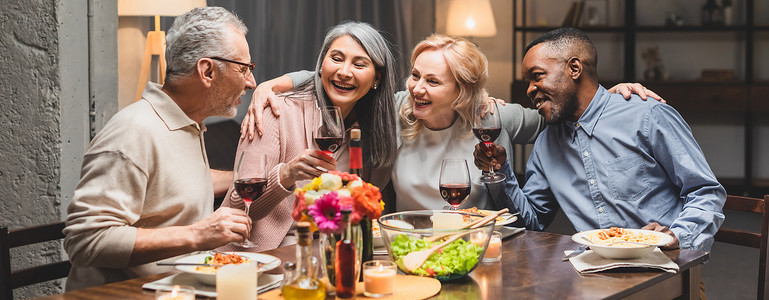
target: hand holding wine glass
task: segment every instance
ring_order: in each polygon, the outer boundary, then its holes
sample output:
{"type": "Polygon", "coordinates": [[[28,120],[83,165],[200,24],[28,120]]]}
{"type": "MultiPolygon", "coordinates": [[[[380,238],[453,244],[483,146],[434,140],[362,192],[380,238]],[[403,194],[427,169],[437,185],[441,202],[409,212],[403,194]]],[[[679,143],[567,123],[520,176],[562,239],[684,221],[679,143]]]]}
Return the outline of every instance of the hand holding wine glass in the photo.
{"type": "Polygon", "coordinates": [[[466,160],[462,159],[443,159],[441,169],[439,183],[439,188],[442,198],[450,204],[452,210],[456,210],[467,197],[470,194],[471,188],[469,172],[466,160]]]}
{"type": "MultiPolygon", "coordinates": [[[[235,189],[232,196],[233,200],[239,198],[243,200],[246,214],[248,214],[252,201],[260,197],[265,191],[267,184],[267,173],[266,154],[262,153],[258,153],[252,150],[247,150],[240,153],[236,167],[234,171],[233,177],[235,189]]],[[[240,243],[233,243],[234,245],[246,248],[250,248],[258,246],[252,241],[248,239],[240,243]]]]}
{"type": "MultiPolygon", "coordinates": [[[[501,124],[498,107],[496,101],[480,101],[476,104],[473,116],[473,133],[483,144],[486,148],[491,149],[493,142],[497,139],[501,132],[501,124]]],[[[494,171],[493,167],[490,167],[488,171],[483,174],[479,179],[480,182],[485,183],[495,183],[503,181],[506,177],[505,175],[494,171]]]]}
{"type": "Polygon", "coordinates": [[[345,132],[344,123],[340,108],[335,106],[326,106],[320,108],[317,122],[316,123],[317,126],[313,133],[314,140],[319,149],[329,156],[336,152],[344,142],[345,132]]]}

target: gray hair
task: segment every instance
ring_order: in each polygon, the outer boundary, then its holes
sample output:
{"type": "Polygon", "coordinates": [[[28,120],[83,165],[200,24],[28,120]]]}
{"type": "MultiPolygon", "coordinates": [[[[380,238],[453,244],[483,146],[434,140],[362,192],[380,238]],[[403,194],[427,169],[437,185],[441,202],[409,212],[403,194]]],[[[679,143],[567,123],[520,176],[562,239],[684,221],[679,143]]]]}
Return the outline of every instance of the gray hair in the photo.
{"type": "MultiPolygon", "coordinates": [[[[245,36],[248,29],[239,17],[226,9],[219,7],[203,7],[194,9],[180,16],[176,17],[172,26],[168,31],[166,39],[167,43],[165,56],[167,63],[166,78],[171,81],[178,77],[183,77],[193,73],[198,60],[205,57],[219,57],[228,58],[235,54],[236,50],[228,40],[228,26],[232,26],[245,36]]],[[[217,62],[218,67],[222,68],[223,63],[217,62]]]]}
{"type": "Polygon", "coordinates": [[[319,106],[333,106],[325,91],[320,74],[323,61],[333,41],[342,36],[350,36],[359,43],[369,56],[375,66],[376,73],[379,77],[379,84],[355,103],[354,109],[362,134],[363,157],[365,166],[378,167],[390,165],[394,162],[397,143],[395,131],[396,114],[394,106],[395,80],[395,62],[391,50],[390,45],[381,34],[367,23],[351,21],[347,21],[334,26],[327,32],[316,63],[315,74],[312,79],[298,86],[297,90],[313,91],[314,95],[319,106]]]}

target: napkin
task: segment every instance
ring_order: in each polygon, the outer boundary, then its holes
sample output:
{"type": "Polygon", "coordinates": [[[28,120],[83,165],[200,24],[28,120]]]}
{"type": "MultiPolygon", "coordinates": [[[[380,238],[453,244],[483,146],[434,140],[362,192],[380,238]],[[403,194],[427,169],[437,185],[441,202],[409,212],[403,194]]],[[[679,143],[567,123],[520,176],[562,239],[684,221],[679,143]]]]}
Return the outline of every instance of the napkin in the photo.
{"type": "MultiPolygon", "coordinates": [[[[147,283],[142,286],[143,289],[155,290],[175,285],[182,285],[193,286],[195,289],[195,294],[197,295],[209,297],[216,297],[217,295],[215,286],[204,284],[200,282],[193,276],[187,273],[180,273],[163,278],[159,280],[147,283]]],[[[279,286],[283,278],[283,274],[260,274],[258,278],[258,293],[263,293],[279,286]]]]}
{"type": "Polygon", "coordinates": [[[640,258],[624,260],[610,259],[604,258],[590,250],[585,251],[583,254],[570,258],[569,260],[577,271],[582,274],[593,273],[618,268],[650,268],[662,270],[671,273],[677,273],[679,266],[675,263],[658,248],[649,254],[640,258]]]}

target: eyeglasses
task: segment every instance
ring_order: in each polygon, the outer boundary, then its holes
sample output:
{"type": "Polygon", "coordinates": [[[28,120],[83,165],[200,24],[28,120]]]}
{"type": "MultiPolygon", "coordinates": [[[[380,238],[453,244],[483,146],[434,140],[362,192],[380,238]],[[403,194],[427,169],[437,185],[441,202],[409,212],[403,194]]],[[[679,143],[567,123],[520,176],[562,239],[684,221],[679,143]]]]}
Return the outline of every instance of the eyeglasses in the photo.
{"type": "Polygon", "coordinates": [[[241,69],[241,72],[245,75],[247,78],[255,67],[255,63],[253,62],[245,63],[226,59],[218,57],[210,57],[210,59],[218,60],[220,61],[232,63],[247,67],[248,68],[241,69]]]}

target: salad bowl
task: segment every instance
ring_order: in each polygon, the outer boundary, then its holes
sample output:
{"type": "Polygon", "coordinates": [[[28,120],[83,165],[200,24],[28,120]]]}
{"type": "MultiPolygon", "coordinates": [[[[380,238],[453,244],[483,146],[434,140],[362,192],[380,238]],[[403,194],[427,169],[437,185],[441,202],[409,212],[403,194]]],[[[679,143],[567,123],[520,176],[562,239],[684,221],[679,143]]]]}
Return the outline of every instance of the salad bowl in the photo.
{"type": "Polygon", "coordinates": [[[461,229],[465,221],[469,223],[484,216],[460,211],[444,211],[422,210],[392,213],[378,218],[382,239],[391,260],[395,262],[400,270],[405,274],[436,278],[441,281],[448,281],[462,278],[471,272],[483,258],[491,235],[495,226],[495,220],[474,229],[461,229]],[[434,253],[419,267],[409,271],[404,265],[404,259],[409,253],[426,250],[456,236],[460,237],[434,253]],[[434,228],[433,218],[437,214],[450,214],[462,221],[453,228],[449,228],[444,224],[438,229],[434,228]],[[433,241],[427,238],[440,235],[444,238],[433,241]]]}

